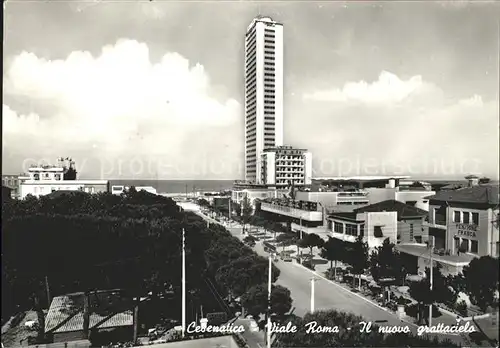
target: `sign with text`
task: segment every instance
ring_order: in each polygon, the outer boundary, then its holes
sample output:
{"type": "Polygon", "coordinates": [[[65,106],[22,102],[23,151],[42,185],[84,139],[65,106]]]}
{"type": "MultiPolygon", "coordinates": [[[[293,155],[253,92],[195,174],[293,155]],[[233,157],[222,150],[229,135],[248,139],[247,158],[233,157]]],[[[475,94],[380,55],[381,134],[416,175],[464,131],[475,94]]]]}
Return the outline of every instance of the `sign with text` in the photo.
{"type": "Polygon", "coordinates": [[[462,224],[456,224],[457,231],[457,235],[468,237],[476,238],[477,227],[476,225],[462,224]]]}

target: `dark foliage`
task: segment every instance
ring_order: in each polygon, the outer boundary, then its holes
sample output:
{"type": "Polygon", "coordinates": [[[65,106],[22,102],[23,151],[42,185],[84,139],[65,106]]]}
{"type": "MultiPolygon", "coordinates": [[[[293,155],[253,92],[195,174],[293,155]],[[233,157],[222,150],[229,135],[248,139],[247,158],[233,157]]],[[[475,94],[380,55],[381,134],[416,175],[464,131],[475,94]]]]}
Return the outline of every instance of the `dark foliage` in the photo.
{"type": "MultiPolygon", "coordinates": [[[[169,198],[131,189],[128,193],[121,196],[106,194],[91,195],[87,193],[52,195],[39,198],[29,197],[24,200],[14,200],[2,205],[2,319],[8,318],[16,313],[32,308],[48,308],[45,280],[48,279],[51,297],[66,293],[96,289],[123,289],[130,295],[145,295],[151,292],[153,297],[171,288],[176,293],[180,292],[182,231],[184,227],[186,238],[187,285],[189,293],[198,293],[207,286],[207,280],[220,287],[215,280],[218,273],[236,274],[230,290],[240,292],[263,281],[267,267],[267,260],[257,255],[220,225],[211,224],[209,229],[203,220],[194,214],[184,212],[169,198]],[[243,277],[251,261],[252,277],[244,283],[236,277],[238,273],[243,277]]],[[[279,273],[277,269],[274,273],[276,279],[279,273]]]]}

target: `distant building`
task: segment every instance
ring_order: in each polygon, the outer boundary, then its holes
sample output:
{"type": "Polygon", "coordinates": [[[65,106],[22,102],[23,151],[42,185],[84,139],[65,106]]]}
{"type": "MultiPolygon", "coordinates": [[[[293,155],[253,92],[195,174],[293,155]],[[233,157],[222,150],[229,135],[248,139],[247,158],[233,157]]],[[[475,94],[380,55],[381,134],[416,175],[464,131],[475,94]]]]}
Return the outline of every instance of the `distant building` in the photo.
{"type": "MultiPolygon", "coordinates": [[[[130,188],[129,186],[119,185],[114,185],[112,186],[111,187],[111,193],[114,194],[119,195],[129,190],[130,188]]],[[[157,194],[157,190],[153,187],[151,186],[138,186],[134,187],[137,191],[145,191],[153,194],[157,194]]]]}
{"type": "Polygon", "coordinates": [[[255,183],[259,183],[261,179],[261,168],[258,164],[260,154],[269,148],[283,145],[283,25],[273,20],[269,17],[260,16],[253,19],[246,31],[245,48],[245,164],[245,180],[255,183]]]}
{"type": "Polygon", "coordinates": [[[381,246],[386,238],[391,242],[397,244],[397,228],[398,224],[397,217],[397,212],[393,211],[386,212],[340,212],[330,214],[327,219],[327,230],[332,237],[348,242],[354,243],[359,236],[363,236],[363,241],[367,242],[369,248],[372,249],[381,246]]]}
{"type": "Polygon", "coordinates": [[[59,158],[59,165],[53,165],[33,166],[28,169],[27,176],[20,178],[19,198],[23,199],[30,195],[37,197],[43,196],[59,190],[70,191],[81,191],[89,193],[107,192],[109,189],[108,180],[77,180],[77,174],[74,163],[71,159],[66,159],[69,163],[68,165],[64,164],[64,160],[59,158]]]}
{"type": "Polygon", "coordinates": [[[240,205],[245,198],[246,197],[251,205],[254,206],[257,199],[259,200],[263,200],[271,198],[278,198],[283,196],[285,192],[272,188],[272,189],[264,187],[249,187],[245,188],[234,188],[231,195],[232,201],[240,205]]]}
{"type": "MultiPolygon", "coordinates": [[[[458,274],[473,258],[487,255],[498,257],[500,253],[498,220],[499,208],[499,191],[497,186],[479,185],[475,177],[469,178],[468,187],[460,189],[440,192],[428,198],[430,206],[427,225],[429,229],[429,237],[435,241],[432,250],[434,261],[443,265],[443,273],[458,274]]],[[[427,246],[409,245],[398,245],[397,247],[400,251],[414,256],[420,270],[430,265],[430,251],[427,246]]]]}
{"type": "Polygon", "coordinates": [[[294,148],[290,146],[280,146],[269,148],[264,151],[261,156],[261,178],[260,183],[265,185],[274,186],[279,189],[288,189],[292,184],[296,187],[306,187],[311,185],[312,181],[312,157],[311,153],[304,149],[294,148]]]}

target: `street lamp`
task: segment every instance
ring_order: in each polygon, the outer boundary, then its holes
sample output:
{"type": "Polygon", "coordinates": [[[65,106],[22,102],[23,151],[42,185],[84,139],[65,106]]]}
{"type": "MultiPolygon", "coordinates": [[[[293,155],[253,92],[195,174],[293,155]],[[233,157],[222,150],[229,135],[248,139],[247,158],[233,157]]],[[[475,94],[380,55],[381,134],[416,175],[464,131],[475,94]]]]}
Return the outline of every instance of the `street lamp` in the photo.
{"type": "Polygon", "coordinates": [[[311,310],[310,308],[311,313],[314,313],[315,305],[315,281],[317,281],[317,279],[313,277],[309,280],[311,280],[311,295],[310,304],[311,310]]]}
{"type": "Polygon", "coordinates": [[[268,263],[269,261],[268,276],[268,295],[267,322],[267,348],[271,348],[271,302],[272,280],[272,259],[273,255],[271,254],[270,253],[268,263]]]}

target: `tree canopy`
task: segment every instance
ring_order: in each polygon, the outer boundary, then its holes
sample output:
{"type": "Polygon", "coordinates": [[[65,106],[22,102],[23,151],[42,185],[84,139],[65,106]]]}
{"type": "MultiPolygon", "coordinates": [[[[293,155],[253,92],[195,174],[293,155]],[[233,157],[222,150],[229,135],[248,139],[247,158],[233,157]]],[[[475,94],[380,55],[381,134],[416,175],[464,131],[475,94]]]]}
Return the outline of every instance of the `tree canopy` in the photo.
{"type": "MultiPolygon", "coordinates": [[[[249,289],[241,298],[241,303],[246,310],[256,319],[261,314],[265,314],[268,309],[268,284],[259,284],[249,289]]],[[[292,306],[292,300],[290,291],[286,288],[278,285],[273,285],[271,292],[271,314],[276,314],[280,319],[289,312],[292,306]]]]}
{"type": "Polygon", "coordinates": [[[294,318],[289,321],[298,328],[296,333],[277,333],[273,346],[278,348],[293,347],[458,347],[448,340],[440,342],[436,339],[431,340],[421,336],[417,336],[410,333],[390,334],[379,333],[377,325],[373,325],[369,334],[364,329],[361,333],[363,327],[362,322],[366,322],[363,318],[352,314],[334,310],[329,310],[325,311],[317,311],[312,314],[308,313],[302,318],[294,318]],[[338,332],[334,333],[316,331],[319,327],[338,328],[338,332]],[[316,323],[315,329],[313,329],[314,325],[310,323],[316,323]]]}
{"type": "MultiPolygon", "coordinates": [[[[2,320],[18,312],[32,308],[36,299],[39,308],[49,308],[44,280],[48,280],[51,295],[56,296],[71,292],[82,292],[92,289],[124,289],[135,295],[157,294],[171,287],[177,295],[181,285],[181,262],[182,228],[186,236],[186,267],[188,291],[195,292],[204,288],[207,281],[223,289],[226,284],[230,290],[240,294],[249,288],[267,280],[267,259],[259,256],[219,224],[207,225],[201,218],[192,213],[183,211],[172,199],[142,191],[131,190],[120,196],[104,193],[93,195],[81,192],[43,196],[39,198],[28,197],[24,200],[13,200],[2,205],[2,320]]],[[[275,269],[273,275],[276,280],[280,270],[275,269]]]]}
{"type": "Polygon", "coordinates": [[[471,260],[469,265],[464,267],[463,271],[467,292],[471,295],[471,300],[475,303],[484,311],[490,306],[498,303],[498,298],[496,298],[495,294],[498,290],[499,274],[498,276],[499,266],[498,260],[490,256],[485,256],[471,260]]]}

